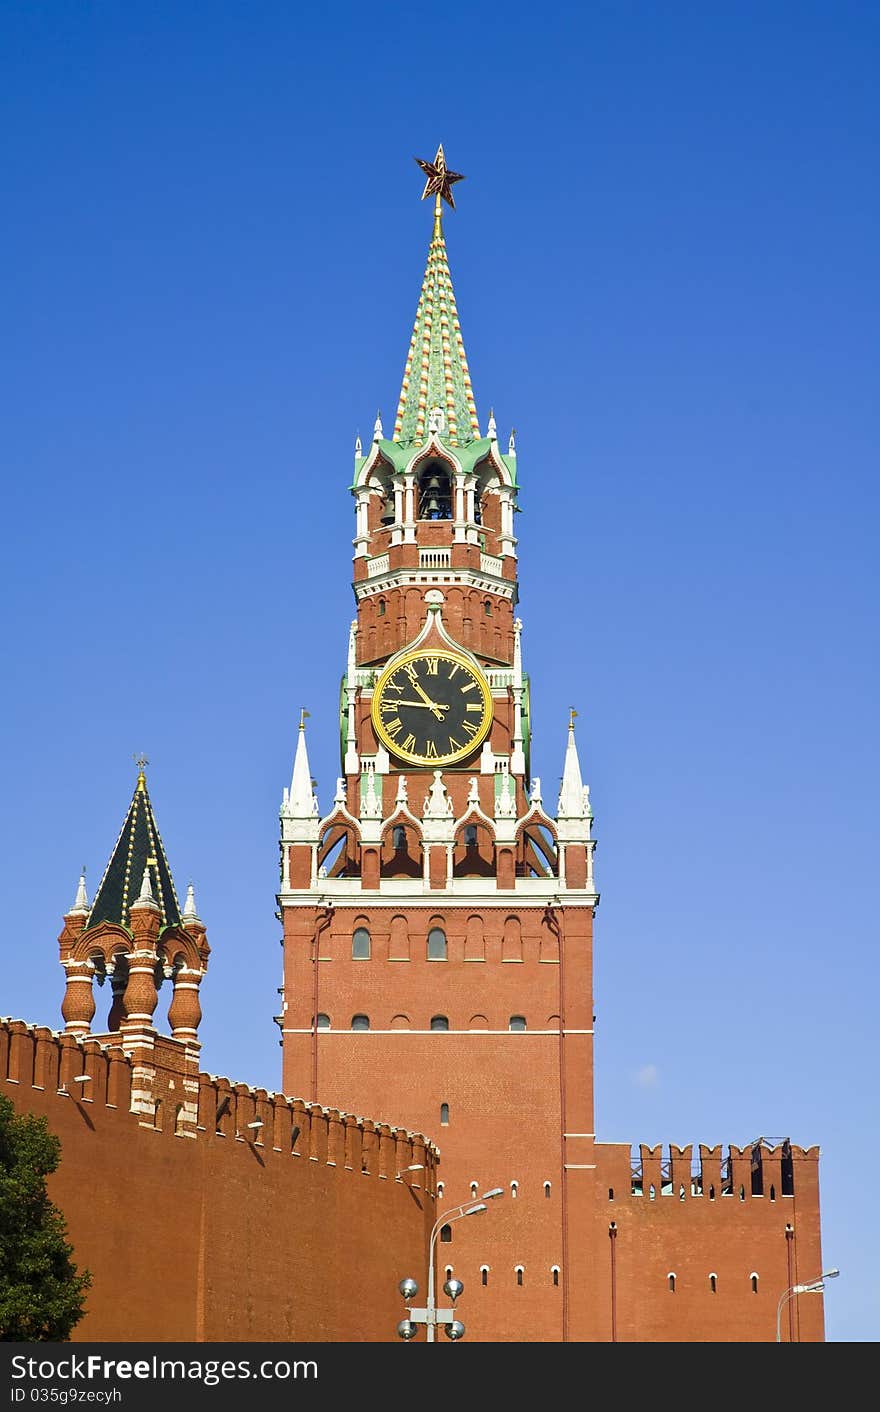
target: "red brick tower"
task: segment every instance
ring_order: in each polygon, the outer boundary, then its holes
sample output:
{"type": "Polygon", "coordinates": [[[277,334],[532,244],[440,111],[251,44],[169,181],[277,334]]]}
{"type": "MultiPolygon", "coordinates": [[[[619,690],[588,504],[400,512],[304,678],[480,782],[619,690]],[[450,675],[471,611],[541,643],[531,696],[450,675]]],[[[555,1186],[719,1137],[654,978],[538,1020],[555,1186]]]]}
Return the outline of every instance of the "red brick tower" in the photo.
{"type": "Polygon", "coordinates": [[[492,414],[481,436],[449,272],[441,216],[441,195],[453,205],[442,149],[427,170],[426,195],[436,195],[433,234],[391,440],[378,418],[367,454],[357,443],[352,491],[357,505],[353,582],[358,614],[351,627],[341,710],[342,773],[331,809],[322,816],[314,793],[301,723],[291,786],[281,806],[281,891],[285,962],[282,1014],[284,1091],[360,1114],[369,1113],[435,1136],[441,1151],[439,1212],[489,1187],[503,1186],[506,1198],[481,1216],[454,1224],[437,1248],[440,1284],[449,1265],[467,1285],[462,1310],[472,1340],[551,1341],[594,1338],[589,1273],[594,1177],[592,998],[593,844],[588,790],[583,785],[571,719],[556,817],[544,805],[539,780],[530,773],[529,683],[522,661],[514,525],[518,472],[513,434],[503,454],[492,414]]]}

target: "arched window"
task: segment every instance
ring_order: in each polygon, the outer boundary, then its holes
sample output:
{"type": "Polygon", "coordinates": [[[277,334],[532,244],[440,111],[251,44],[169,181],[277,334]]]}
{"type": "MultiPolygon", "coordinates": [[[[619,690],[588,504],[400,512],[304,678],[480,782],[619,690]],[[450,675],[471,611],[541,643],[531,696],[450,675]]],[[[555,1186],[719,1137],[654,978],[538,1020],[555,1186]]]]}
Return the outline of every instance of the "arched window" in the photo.
{"type": "Polygon", "coordinates": [[[466,847],[476,847],[477,843],[477,829],[476,825],[467,825],[464,830],[464,843],[466,847]]]}
{"type": "Polygon", "coordinates": [[[352,1031],[368,1031],[370,1027],[369,1017],[363,1014],[352,1015],[351,1026],[352,1031]]]}
{"type": "Polygon", "coordinates": [[[671,1292],[675,1292],[676,1282],[676,1276],[674,1272],[670,1272],[667,1277],[668,1281],[668,1287],[671,1292]]]}
{"type": "Polygon", "coordinates": [[[523,1286],[524,1267],[520,1265],[515,1267],[516,1280],[517,1286],[523,1286]]]}
{"type": "Polygon", "coordinates": [[[478,1184],[475,1180],[470,1183],[471,1198],[475,1200],[478,1192],[478,1184]]]}
{"type": "Polygon", "coordinates": [[[511,1191],[511,1198],[516,1199],[518,1195],[518,1189],[519,1183],[515,1180],[510,1183],[511,1191]]]}
{"type": "Polygon", "coordinates": [[[452,1239],[452,1235],[451,1224],[447,1223],[442,1226],[440,1230],[440,1239],[441,1243],[451,1243],[452,1239]]]}
{"type": "Polygon", "coordinates": [[[750,1274],[750,1280],[751,1292],[756,1293],[758,1292],[758,1282],[759,1276],[755,1271],[750,1274]]]}
{"type": "Polygon", "coordinates": [[[447,940],[445,932],[439,927],[434,927],[429,930],[427,941],[427,959],[435,961],[447,961],[447,940]]]}
{"type": "Polygon", "coordinates": [[[489,1267],[485,1265],[480,1267],[481,1281],[481,1285],[485,1287],[488,1283],[489,1267]]]}
{"type": "Polygon", "coordinates": [[[488,617],[492,616],[492,605],[491,600],[487,599],[484,602],[484,615],[488,617]]]}
{"type": "Polygon", "coordinates": [[[545,1181],[543,1185],[545,1199],[550,1199],[551,1195],[551,1181],[545,1181]]]}
{"type": "Polygon", "coordinates": [[[551,1267],[552,1282],[554,1287],[558,1287],[559,1283],[559,1273],[560,1275],[559,1267],[555,1265],[551,1267]]]}
{"type": "Polygon", "coordinates": [[[328,1030],[331,1028],[330,1019],[328,1015],[324,1013],[319,1013],[316,1018],[316,1028],[319,1030],[328,1030]]]}
{"type": "Polygon", "coordinates": [[[514,1032],[525,1032],[527,1027],[525,1017],[518,1015],[510,1016],[509,1023],[509,1031],[514,1032]]]}
{"type": "Polygon", "coordinates": [[[441,1180],[437,1184],[437,1195],[438,1199],[443,1198],[444,1188],[444,1184],[441,1180]]]}
{"type": "Polygon", "coordinates": [[[392,831],[392,838],[393,848],[397,851],[405,851],[407,848],[407,839],[405,826],[399,825],[395,825],[392,831]]]}
{"type": "Polygon", "coordinates": [[[386,613],[386,601],[383,597],[378,600],[378,615],[383,617],[386,613]]]}
{"type": "Polygon", "coordinates": [[[448,1264],[445,1268],[445,1278],[448,1282],[452,1278],[453,1274],[453,1266],[448,1264]]]}
{"type": "Polygon", "coordinates": [[[371,951],[371,940],[370,933],[365,927],[359,927],[354,930],[352,938],[352,959],[370,959],[371,951]]]}
{"type": "Polygon", "coordinates": [[[441,1125],[449,1125],[449,1104],[444,1102],[440,1107],[440,1119],[441,1125]]]}
{"type": "Polygon", "coordinates": [[[709,1282],[710,1290],[713,1294],[717,1292],[717,1277],[714,1272],[709,1274],[709,1282]]]}
{"type": "Polygon", "coordinates": [[[448,1017],[441,1015],[434,1015],[430,1021],[430,1027],[431,1031],[449,1031],[449,1026],[448,1017]]]}

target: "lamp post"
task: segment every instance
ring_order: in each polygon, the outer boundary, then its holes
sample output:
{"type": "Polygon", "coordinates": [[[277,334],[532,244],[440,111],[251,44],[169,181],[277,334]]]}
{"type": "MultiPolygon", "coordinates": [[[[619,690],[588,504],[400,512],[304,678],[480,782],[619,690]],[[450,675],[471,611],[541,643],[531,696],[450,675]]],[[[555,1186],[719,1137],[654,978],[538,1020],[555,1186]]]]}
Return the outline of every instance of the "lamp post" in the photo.
{"type": "Polygon", "coordinates": [[[789,1300],[802,1294],[817,1293],[824,1291],[824,1280],[839,1276],[840,1271],[836,1267],[824,1272],[816,1279],[803,1283],[794,1285],[785,1290],[778,1301],[776,1323],[776,1343],[781,1342],[781,1319],[783,1308],[789,1300]]]}
{"type": "MultiPolygon", "coordinates": [[[[464,1337],[465,1326],[454,1317],[454,1303],[463,1291],[463,1282],[454,1279],[444,1282],[444,1291],[452,1301],[453,1308],[437,1309],[435,1295],[435,1253],[437,1238],[442,1228],[466,1217],[477,1215],[487,1211],[487,1201],[503,1196],[503,1188],[498,1187],[485,1192],[481,1196],[442,1213],[435,1222],[430,1234],[427,1303],[425,1308],[408,1308],[408,1318],[398,1323],[398,1335],[407,1341],[415,1336],[418,1323],[426,1324],[427,1342],[436,1341],[436,1328],[438,1324],[446,1325],[447,1336],[454,1341],[464,1337]]],[[[419,1290],[415,1280],[407,1278],[400,1282],[399,1289],[405,1299],[413,1299],[419,1290]]]]}

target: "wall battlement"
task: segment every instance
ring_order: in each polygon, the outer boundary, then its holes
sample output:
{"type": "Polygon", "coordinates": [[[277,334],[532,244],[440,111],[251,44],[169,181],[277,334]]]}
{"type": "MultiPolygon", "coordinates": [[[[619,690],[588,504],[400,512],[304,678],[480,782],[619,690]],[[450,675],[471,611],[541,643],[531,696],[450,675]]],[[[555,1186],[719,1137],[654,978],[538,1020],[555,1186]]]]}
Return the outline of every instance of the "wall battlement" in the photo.
{"type": "Polygon", "coordinates": [[[84,1038],[9,1018],[0,1020],[0,1088],[19,1112],[41,1115],[61,1141],[61,1163],[49,1180],[49,1194],[65,1216],[76,1262],[93,1274],[86,1315],[73,1334],[75,1341],[392,1341],[400,1314],[399,1279],[427,1267],[427,1237],[435,1216],[437,1148],[419,1133],[194,1070],[195,1052],[179,1040],[156,1035],[127,1054],[116,1035],[84,1038]]]}

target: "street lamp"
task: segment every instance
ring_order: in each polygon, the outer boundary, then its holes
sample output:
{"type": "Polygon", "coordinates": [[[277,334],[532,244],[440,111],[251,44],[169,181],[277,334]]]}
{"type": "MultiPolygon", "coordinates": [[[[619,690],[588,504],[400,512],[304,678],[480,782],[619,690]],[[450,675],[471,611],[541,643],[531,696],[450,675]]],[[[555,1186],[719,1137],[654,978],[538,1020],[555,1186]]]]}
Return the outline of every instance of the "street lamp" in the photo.
{"type": "Polygon", "coordinates": [[[824,1280],[838,1276],[840,1272],[836,1267],[824,1272],[816,1279],[803,1283],[794,1285],[785,1290],[780,1297],[777,1308],[776,1331],[776,1343],[781,1342],[781,1318],[783,1308],[787,1301],[802,1294],[819,1293],[824,1290],[824,1280]]]}
{"type": "MultiPolygon", "coordinates": [[[[416,1336],[418,1323],[426,1324],[427,1342],[436,1341],[436,1326],[443,1324],[448,1337],[453,1341],[461,1340],[465,1333],[465,1326],[454,1317],[454,1307],[464,1288],[463,1283],[455,1278],[444,1282],[443,1290],[452,1302],[453,1308],[437,1309],[435,1298],[435,1250],[437,1238],[442,1228],[466,1217],[477,1215],[487,1211],[487,1202],[504,1194],[504,1188],[496,1187],[484,1193],[478,1198],[442,1213],[435,1222],[430,1234],[427,1303],[425,1308],[408,1308],[408,1317],[398,1324],[398,1336],[407,1341],[416,1336]]],[[[417,1283],[409,1277],[400,1281],[399,1289],[405,1300],[414,1298],[418,1291],[417,1283]]]]}

